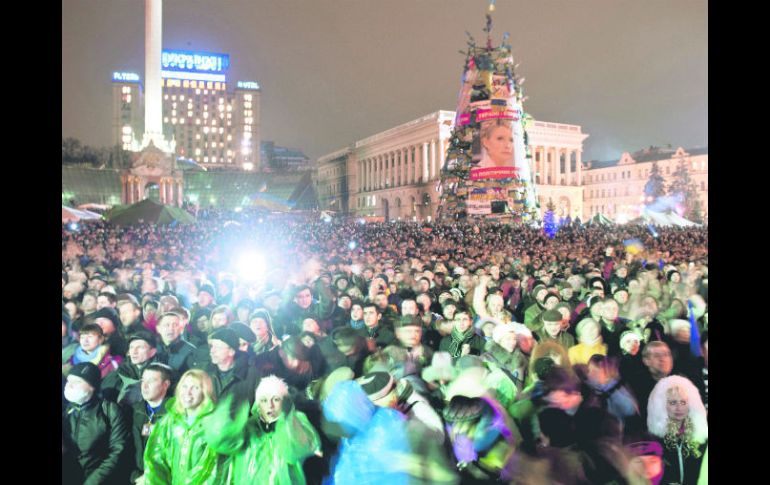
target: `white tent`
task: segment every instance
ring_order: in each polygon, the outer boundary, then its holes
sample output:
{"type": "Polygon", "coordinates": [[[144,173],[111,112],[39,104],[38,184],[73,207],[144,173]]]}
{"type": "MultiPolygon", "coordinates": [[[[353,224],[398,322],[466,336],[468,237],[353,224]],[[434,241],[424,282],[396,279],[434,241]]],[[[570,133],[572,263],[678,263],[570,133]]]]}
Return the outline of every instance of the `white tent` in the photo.
{"type": "Polygon", "coordinates": [[[83,220],[99,220],[103,217],[101,215],[88,211],[84,210],[80,210],[68,207],[62,205],[62,223],[77,222],[83,220]]]}
{"type": "Polygon", "coordinates": [[[674,226],[681,227],[687,227],[698,226],[698,224],[688,220],[671,211],[665,213],[649,211],[644,211],[641,216],[629,222],[632,224],[641,224],[645,225],[650,224],[657,226],[666,227],[674,226]]]}

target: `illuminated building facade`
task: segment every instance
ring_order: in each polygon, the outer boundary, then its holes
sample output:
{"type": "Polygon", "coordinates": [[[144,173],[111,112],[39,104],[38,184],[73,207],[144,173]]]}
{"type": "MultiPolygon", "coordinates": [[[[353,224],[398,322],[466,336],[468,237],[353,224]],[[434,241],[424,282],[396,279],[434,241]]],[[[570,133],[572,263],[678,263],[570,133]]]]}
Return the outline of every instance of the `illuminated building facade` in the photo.
{"type": "Polygon", "coordinates": [[[675,148],[666,148],[653,147],[632,153],[623,153],[619,160],[587,162],[583,172],[584,188],[584,214],[587,219],[600,213],[620,223],[636,218],[640,215],[645,203],[644,187],[648,181],[653,162],[657,162],[660,173],[664,180],[665,186],[668,187],[679,164],[683,161],[698,190],[704,221],[708,216],[708,148],[698,148],[685,150],[681,147],[675,148]]]}
{"type": "MultiPolygon", "coordinates": [[[[254,81],[228,82],[229,56],[225,54],[164,50],[161,56],[162,120],[164,137],[175,141],[175,155],[195,162],[209,170],[259,170],[261,165],[260,148],[260,86],[254,81]]],[[[144,132],[140,124],[143,111],[143,87],[137,74],[117,71],[113,75],[114,143],[126,149],[137,151],[140,141],[136,135],[144,132]]]]}
{"type": "MultiPolygon", "coordinates": [[[[319,158],[316,163],[316,183],[320,207],[356,216],[392,220],[429,220],[434,219],[439,200],[438,186],[456,112],[441,110],[355,142],[351,146],[319,158]]],[[[549,199],[553,200],[561,216],[578,217],[583,211],[582,165],[581,161],[582,145],[588,134],[583,133],[580,126],[536,121],[528,133],[530,150],[533,155],[533,167],[537,184],[536,190],[542,213],[549,199]]]]}

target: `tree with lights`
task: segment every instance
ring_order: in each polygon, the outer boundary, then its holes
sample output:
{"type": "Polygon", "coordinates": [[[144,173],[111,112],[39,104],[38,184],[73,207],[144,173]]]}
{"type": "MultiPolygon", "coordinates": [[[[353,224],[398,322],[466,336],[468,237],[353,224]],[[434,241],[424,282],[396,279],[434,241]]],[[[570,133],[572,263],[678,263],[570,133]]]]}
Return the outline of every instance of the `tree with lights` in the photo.
{"type": "Polygon", "coordinates": [[[696,183],[692,178],[688,169],[685,159],[681,158],[677,167],[673,174],[673,179],[668,189],[668,194],[679,199],[684,207],[684,217],[695,222],[701,222],[702,219],[701,214],[702,209],[696,183]]]}
{"type": "Polygon", "coordinates": [[[550,239],[554,238],[558,230],[558,226],[555,220],[555,205],[550,197],[546,207],[546,211],[543,218],[543,228],[544,232],[550,239]]]}
{"type": "Polygon", "coordinates": [[[665,182],[658,166],[657,161],[654,161],[649,178],[644,188],[645,200],[646,205],[650,204],[660,197],[666,195],[665,182]]]}

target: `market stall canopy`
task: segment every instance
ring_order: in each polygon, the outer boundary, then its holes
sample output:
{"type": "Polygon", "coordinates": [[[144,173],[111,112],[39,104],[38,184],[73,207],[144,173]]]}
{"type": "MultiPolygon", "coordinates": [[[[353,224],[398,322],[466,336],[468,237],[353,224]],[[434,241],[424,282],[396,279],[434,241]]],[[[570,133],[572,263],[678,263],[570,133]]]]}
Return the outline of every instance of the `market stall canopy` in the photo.
{"type": "Polygon", "coordinates": [[[109,220],[112,224],[119,225],[131,225],[145,223],[163,224],[182,223],[180,224],[193,223],[196,221],[195,217],[184,210],[173,206],[169,206],[161,204],[150,199],[146,199],[118,211],[113,211],[109,216],[109,220]]]}
{"type": "Polygon", "coordinates": [[[613,221],[608,218],[601,213],[597,213],[596,215],[589,219],[586,223],[586,225],[594,225],[607,226],[614,225],[613,221]]]}
{"type": "Polygon", "coordinates": [[[99,220],[103,217],[98,214],[85,210],[80,210],[68,207],[62,205],[62,223],[77,222],[84,220],[99,220]]]}

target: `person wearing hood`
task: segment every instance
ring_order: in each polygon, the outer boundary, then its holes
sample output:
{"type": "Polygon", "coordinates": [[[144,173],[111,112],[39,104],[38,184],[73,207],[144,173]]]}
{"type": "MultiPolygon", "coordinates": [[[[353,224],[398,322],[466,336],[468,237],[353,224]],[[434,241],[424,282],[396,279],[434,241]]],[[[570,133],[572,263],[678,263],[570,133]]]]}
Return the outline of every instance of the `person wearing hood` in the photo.
{"type": "Polygon", "coordinates": [[[659,380],[650,394],[648,404],[647,427],[650,433],[656,437],[663,447],[664,476],[661,483],[676,483],[684,485],[697,485],[703,456],[708,444],[708,429],[707,414],[697,389],[687,378],[679,376],[670,376],[659,380]]]}
{"type": "Polygon", "coordinates": [[[222,460],[205,439],[204,418],[213,412],[216,402],[210,377],[202,370],[195,369],[184,372],[176,388],[175,396],[165,404],[166,416],[159,420],[150,433],[144,453],[144,483],[179,485],[195,483],[197,485],[219,485],[221,477],[222,460]]]}
{"type": "Polygon", "coordinates": [[[587,364],[592,355],[596,354],[607,355],[607,345],[603,342],[601,334],[600,325],[597,321],[591,318],[585,318],[578,323],[576,329],[578,344],[568,349],[569,360],[572,365],[581,364],[587,364]]]}
{"type": "Polygon", "coordinates": [[[332,460],[331,475],[323,482],[328,485],[363,483],[374,485],[407,485],[410,481],[410,471],[417,461],[410,456],[411,451],[407,429],[406,417],[397,410],[375,406],[364,391],[359,383],[354,381],[344,381],[336,384],[322,404],[323,416],[330,423],[339,426],[343,434],[336,456],[332,460]]]}
{"type": "Polygon", "coordinates": [[[256,339],[252,347],[252,349],[255,355],[270,351],[280,344],[280,340],[276,336],[271,323],[271,319],[269,311],[263,308],[258,308],[251,313],[247,321],[249,327],[255,335],[256,339]]]}
{"type": "Polygon", "coordinates": [[[220,475],[222,485],[260,483],[279,485],[304,485],[306,481],[302,466],[305,459],[313,455],[322,456],[320,437],[304,413],[295,408],[289,395],[289,388],[282,379],[272,375],[263,378],[256,389],[253,407],[242,403],[232,419],[231,414],[231,403],[229,399],[221,402],[214,413],[205,419],[206,439],[214,451],[229,457],[226,468],[220,475]]]}
{"type": "Polygon", "coordinates": [[[356,380],[370,399],[376,406],[399,410],[407,417],[407,432],[412,453],[420,456],[419,465],[410,470],[410,484],[443,484],[456,483],[458,478],[451,465],[444,449],[445,433],[442,420],[425,397],[416,392],[407,379],[396,380],[392,375],[384,371],[373,371],[356,380]]]}
{"type": "Polygon", "coordinates": [[[89,362],[84,362],[75,365],[68,374],[64,394],[67,404],[62,420],[62,483],[93,485],[108,483],[123,483],[128,479],[127,456],[130,437],[129,426],[117,404],[101,398],[98,393],[101,382],[101,373],[97,366],[89,362]]]}

